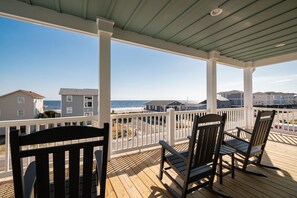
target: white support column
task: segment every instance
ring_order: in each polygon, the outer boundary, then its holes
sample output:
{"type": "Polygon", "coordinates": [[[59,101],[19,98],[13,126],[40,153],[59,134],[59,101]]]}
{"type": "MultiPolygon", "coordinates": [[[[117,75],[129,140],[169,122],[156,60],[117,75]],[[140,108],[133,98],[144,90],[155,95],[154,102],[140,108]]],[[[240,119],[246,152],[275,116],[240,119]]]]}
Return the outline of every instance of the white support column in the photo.
{"type": "Polygon", "coordinates": [[[209,113],[216,113],[217,109],[217,79],[216,64],[219,57],[219,52],[217,51],[211,51],[209,54],[209,58],[207,61],[207,109],[209,113]]]}
{"type": "Polygon", "coordinates": [[[251,129],[253,124],[253,99],[252,78],[252,74],[254,70],[254,69],[251,62],[249,62],[248,61],[247,66],[243,71],[244,71],[244,104],[245,112],[246,128],[251,129]]]}
{"type": "Polygon", "coordinates": [[[99,79],[98,102],[98,120],[99,128],[102,128],[104,123],[110,123],[110,110],[111,78],[111,64],[110,66],[111,58],[111,37],[113,33],[113,28],[114,22],[105,19],[99,18],[97,18],[97,23],[99,43],[99,79]]]}

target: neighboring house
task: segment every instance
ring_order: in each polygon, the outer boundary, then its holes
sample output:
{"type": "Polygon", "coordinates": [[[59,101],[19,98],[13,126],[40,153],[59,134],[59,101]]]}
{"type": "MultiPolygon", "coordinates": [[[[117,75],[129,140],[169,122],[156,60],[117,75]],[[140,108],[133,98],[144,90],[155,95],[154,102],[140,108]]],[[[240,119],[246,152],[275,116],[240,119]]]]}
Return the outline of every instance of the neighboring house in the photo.
{"type": "MultiPolygon", "coordinates": [[[[217,108],[231,108],[231,101],[226,98],[219,95],[217,95],[217,108]]],[[[204,104],[205,106],[205,110],[206,108],[207,101],[205,100],[199,103],[200,104],[204,104]]]]}
{"type": "Polygon", "coordinates": [[[59,94],[60,96],[61,94],[61,117],[83,116],[89,116],[98,115],[98,90],[96,89],[77,89],[61,88],[59,94]]]}
{"type": "Polygon", "coordinates": [[[18,90],[13,92],[0,96],[0,120],[11,120],[30,119],[37,118],[39,114],[39,113],[43,113],[43,102],[44,96],[43,96],[31,91],[22,90],[18,90]]]}
{"type": "Polygon", "coordinates": [[[219,92],[218,94],[223,97],[228,99],[231,103],[231,107],[234,108],[243,107],[244,105],[244,93],[243,91],[233,90],[231,91],[219,92]]]}
{"type": "Polygon", "coordinates": [[[280,107],[286,106],[290,106],[295,104],[295,101],[296,93],[292,93],[274,92],[257,92],[253,94],[253,105],[256,106],[262,106],[277,107],[282,106],[280,107]]]}
{"type": "Polygon", "coordinates": [[[184,104],[178,101],[174,100],[153,100],[146,103],[145,104],[145,109],[150,111],[165,112],[168,108],[172,108],[176,110],[184,110],[185,108],[184,104]]]}

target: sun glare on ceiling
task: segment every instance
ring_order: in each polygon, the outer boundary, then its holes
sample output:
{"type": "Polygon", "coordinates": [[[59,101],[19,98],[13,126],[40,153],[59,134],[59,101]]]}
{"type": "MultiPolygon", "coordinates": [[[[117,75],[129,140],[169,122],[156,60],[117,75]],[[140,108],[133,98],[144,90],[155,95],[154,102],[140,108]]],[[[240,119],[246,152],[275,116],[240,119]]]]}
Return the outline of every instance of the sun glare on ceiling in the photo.
{"type": "Polygon", "coordinates": [[[275,45],[275,47],[282,47],[286,45],[285,43],[282,43],[275,45]]]}
{"type": "Polygon", "coordinates": [[[213,9],[210,13],[211,16],[219,16],[223,11],[223,9],[219,8],[215,8],[217,9],[213,9]]]}

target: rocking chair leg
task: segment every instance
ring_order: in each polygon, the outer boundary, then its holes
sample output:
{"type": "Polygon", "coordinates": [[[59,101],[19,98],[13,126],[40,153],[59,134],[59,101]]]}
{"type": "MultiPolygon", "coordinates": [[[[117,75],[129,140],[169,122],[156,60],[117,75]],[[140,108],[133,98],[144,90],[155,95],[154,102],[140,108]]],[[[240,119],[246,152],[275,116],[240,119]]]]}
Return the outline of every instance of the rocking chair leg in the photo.
{"type": "Polygon", "coordinates": [[[264,165],[259,163],[258,165],[261,167],[273,169],[278,170],[282,170],[280,168],[273,166],[264,165]]]}
{"type": "Polygon", "coordinates": [[[162,180],[163,176],[164,161],[165,149],[161,149],[161,155],[160,166],[159,175],[159,179],[162,180]]]}
{"type": "Polygon", "coordinates": [[[161,181],[164,186],[168,192],[172,195],[173,198],[180,198],[180,196],[176,191],[171,188],[165,183],[164,183],[161,181]]]}
{"type": "Polygon", "coordinates": [[[250,174],[258,176],[267,177],[265,174],[261,173],[254,172],[246,170],[245,168],[245,170],[242,168],[240,168],[236,166],[234,168],[237,170],[250,174]]]}
{"type": "MultiPolygon", "coordinates": [[[[265,174],[261,173],[254,172],[245,170],[242,170],[243,172],[254,175],[263,177],[267,177],[265,174]]],[[[240,168],[239,170],[241,170],[240,168]]]]}
{"type": "Polygon", "coordinates": [[[222,197],[227,198],[229,198],[232,197],[222,192],[219,192],[217,189],[216,191],[212,185],[211,185],[207,187],[208,190],[214,194],[219,196],[222,197]]]}

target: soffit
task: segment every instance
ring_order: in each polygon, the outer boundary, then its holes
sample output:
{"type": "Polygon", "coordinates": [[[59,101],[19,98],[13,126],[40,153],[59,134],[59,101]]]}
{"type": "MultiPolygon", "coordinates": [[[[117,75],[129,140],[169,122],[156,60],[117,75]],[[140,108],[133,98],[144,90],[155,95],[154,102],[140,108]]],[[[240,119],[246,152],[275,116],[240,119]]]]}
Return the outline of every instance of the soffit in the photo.
{"type": "Polygon", "coordinates": [[[113,20],[117,28],[128,31],[184,46],[208,52],[215,50],[219,51],[221,56],[223,56],[242,61],[255,61],[259,60],[297,52],[297,0],[216,0],[150,0],[19,0],[26,3],[54,10],[58,12],[76,16],[91,21],[96,21],[97,16],[113,20]],[[223,9],[223,13],[215,17],[209,15],[210,11],[219,7],[223,9]],[[274,47],[282,42],[286,46],[278,47],[274,47]]]}

